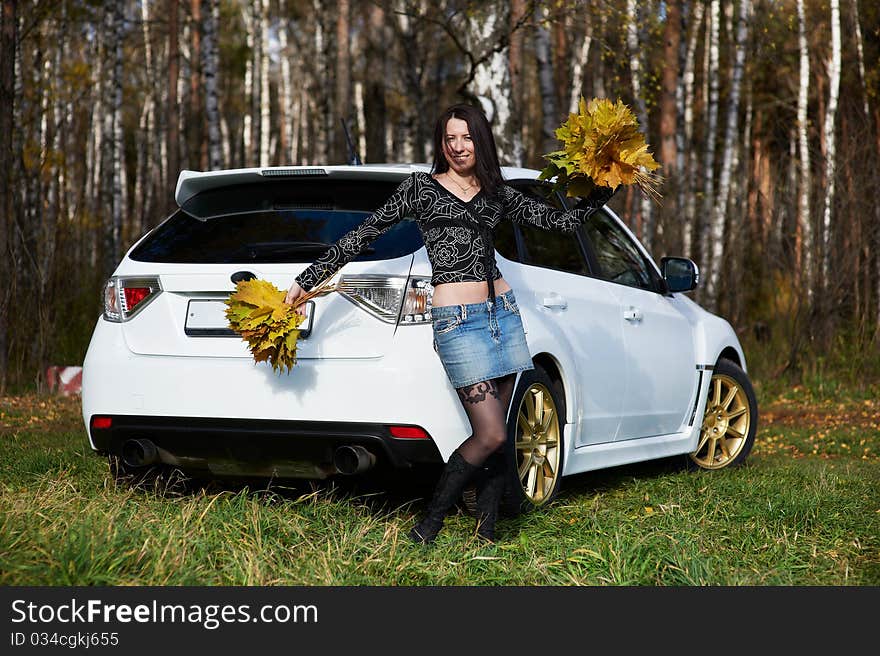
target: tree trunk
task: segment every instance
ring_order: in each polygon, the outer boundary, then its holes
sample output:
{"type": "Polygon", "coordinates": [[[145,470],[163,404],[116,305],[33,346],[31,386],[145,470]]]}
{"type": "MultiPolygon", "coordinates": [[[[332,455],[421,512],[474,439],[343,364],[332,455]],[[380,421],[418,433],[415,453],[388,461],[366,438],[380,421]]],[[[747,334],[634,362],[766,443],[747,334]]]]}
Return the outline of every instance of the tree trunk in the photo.
{"type": "Polygon", "coordinates": [[[687,155],[684,165],[684,180],[680,186],[679,207],[683,209],[683,216],[682,252],[689,258],[694,258],[693,237],[696,221],[696,174],[698,157],[693,138],[693,117],[695,70],[695,54],[704,14],[704,4],[698,0],[693,9],[690,38],[688,42],[682,79],[681,103],[683,120],[679,157],[683,157],[686,149],[687,155]]]}
{"type": "Polygon", "coordinates": [[[681,30],[680,0],[666,0],[666,23],[664,33],[664,61],[660,115],[660,160],[666,169],[668,177],[676,176],[677,172],[676,142],[677,112],[676,94],[679,78],[679,46],[681,30]]]}
{"type": "Polygon", "coordinates": [[[863,41],[858,6],[858,0],[852,0],[853,21],[856,40],[856,44],[859,70],[863,94],[863,109],[866,120],[866,125],[870,125],[871,119],[869,104],[869,95],[864,60],[863,41]]]}
{"type": "MultiPolygon", "coordinates": [[[[513,134],[509,55],[506,48],[496,50],[483,59],[474,72],[472,89],[493,128],[497,145],[499,159],[503,165],[510,165],[515,160],[515,151],[513,134]]],[[[509,17],[501,14],[494,5],[489,5],[470,19],[469,26],[470,43],[472,52],[480,52],[493,47],[503,26],[509,25],[509,17]]]]}
{"type": "Polygon", "coordinates": [[[114,63],[112,97],[112,136],[113,140],[112,153],[113,188],[112,193],[112,251],[110,255],[111,260],[108,275],[116,266],[121,258],[122,244],[123,217],[125,212],[124,201],[123,140],[122,112],[123,60],[123,33],[124,27],[123,6],[118,2],[114,2],[113,65],[114,63]]]}
{"type": "Polygon", "coordinates": [[[12,285],[8,284],[11,279],[10,262],[10,228],[12,221],[14,188],[12,184],[13,158],[12,138],[14,126],[15,98],[14,91],[18,12],[17,11],[17,0],[7,0],[3,2],[0,17],[0,275],[7,283],[3,284],[0,293],[0,394],[5,393],[8,382],[9,331],[8,312],[11,296],[12,285]]]}
{"type": "Polygon", "coordinates": [[[285,0],[280,0],[280,19],[277,31],[278,35],[280,55],[279,100],[279,141],[280,145],[278,157],[279,165],[288,165],[293,163],[290,152],[290,144],[293,120],[291,87],[292,83],[290,68],[290,53],[288,49],[288,32],[289,22],[285,0]]]}
{"type": "Polygon", "coordinates": [[[722,154],[722,163],[719,181],[718,195],[715,201],[712,217],[711,241],[712,245],[711,266],[707,288],[707,295],[712,306],[717,307],[718,282],[721,274],[721,264],[724,260],[725,226],[731,182],[731,176],[735,169],[733,165],[737,146],[737,135],[740,93],[748,34],[748,17],[751,6],[751,0],[740,0],[734,58],[727,112],[727,122],[722,154]]]}
{"type": "Polygon", "coordinates": [[[571,12],[565,12],[561,15],[550,16],[552,31],[550,35],[551,41],[552,68],[554,77],[556,96],[556,106],[561,111],[567,106],[570,93],[571,82],[568,77],[569,73],[568,68],[570,59],[568,55],[569,45],[568,33],[571,29],[571,12]]]}
{"type": "Polygon", "coordinates": [[[510,43],[508,53],[508,65],[510,81],[511,131],[512,136],[511,151],[511,163],[515,166],[522,166],[524,161],[523,128],[524,103],[522,78],[523,70],[524,33],[522,29],[515,29],[525,16],[527,10],[525,0],[513,0],[510,4],[510,43]]]}
{"type": "Polygon", "coordinates": [[[269,79],[269,0],[261,0],[260,9],[259,32],[260,36],[259,59],[260,81],[259,112],[260,119],[259,144],[260,148],[259,157],[260,167],[270,166],[271,110],[269,79]]]}
{"type": "Polygon", "coordinates": [[[154,122],[154,66],[150,33],[150,2],[141,2],[141,17],[145,71],[147,85],[139,122],[140,136],[138,147],[135,192],[135,206],[134,215],[139,222],[139,229],[142,234],[152,225],[148,217],[152,211],[152,186],[154,122]]]}
{"type": "Polygon", "coordinates": [[[577,53],[573,60],[572,71],[572,82],[569,97],[569,113],[577,113],[579,110],[579,101],[583,94],[585,75],[588,66],[590,49],[592,41],[592,25],[589,10],[585,10],[585,33],[580,48],[575,49],[577,53]]]}
{"type": "MultiPolygon", "coordinates": [[[[639,42],[638,27],[638,12],[635,0],[627,0],[627,45],[629,57],[632,91],[637,113],[640,129],[647,137],[649,130],[649,125],[646,105],[642,91],[641,74],[641,46],[639,42]]],[[[640,238],[647,250],[651,252],[654,235],[654,211],[650,200],[646,195],[640,194],[641,212],[641,231],[640,238]]]]}
{"type": "Polygon", "coordinates": [[[549,36],[545,23],[547,10],[539,5],[535,11],[535,19],[536,23],[534,40],[535,56],[542,104],[541,155],[557,150],[558,141],[555,135],[555,130],[560,122],[556,103],[549,36]]]}
{"type": "Polygon", "coordinates": [[[828,65],[829,89],[829,101],[824,124],[824,129],[826,148],[825,186],[826,190],[824,201],[822,229],[822,283],[823,297],[828,302],[827,294],[829,287],[829,277],[831,249],[832,215],[835,192],[836,172],[836,117],[838,104],[841,69],[841,45],[839,0],[830,0],[831,14],[831,55],[828,65]]]}
{"type": "Polygon", "coordinates": [[[365,60],[365,128],[366,140],[365,161],[375,163],[388,161],[385,124],[387,112],[385,95],[386,79],[384,73],[386,62],[386,54],[385,49],[387,28],[384,9],[379,5],[369,3],[365,5],[367,14],[364,19],[369,25],[366,35],[365,60]]]}
{"type": "Polygon", "coordinates": [[[702,267],[708,274],[713,264],[710,258],[710,237],[711,231],[710,220],[714,203],[714,181],[715,151],[719,95],[719,77],[718,73],[719,63],[719,0],[711,0],[707,26],[707,46],[708,50],[707,67],[704,73],[704,79],[709,81],[709,96],[706,105],[706,130],[705,134],[703,210],[700,225],[700,257],[702,261],[702,267]]]}
{"type": "Polygon", "coordinates": [[[202,46],[203,68],[205,84],[205,109],[208,137],[208,168],[212,170],[220,169],[223,165],[217,88],[219,59],[218,39],[219,9],[218,0],[205,0],[207,4],[207,10],[204,17],[204,42],[202,46]]]}
{"type": "Polygon", "coordinates": [[[243,151],[242,166],[248,167],[253,165],[253,146],[254,140],[253,111],[254,82],[255,30],[253,11],[253,0],[248,0],[242,8],[242,16],[246,35],[245,40],[248,52],[245,64],[244,91],[244,103],[245,107],[243,121],[242,145],[243,151]]]}
{"type": "Polygon", "coordinates": [[[337,5],[336,36],[335,88],[334,111],[335,119],[333,129],[334,137],[333,141],[334,147],[333,158],[336,163],[353,163],[348,150],[348,145],[342,129],[342,122],[350,130],[349,120],[351,115],[350,82],[351,84],[350,63],[349,24],[350,5],[348,0],[338,0],[337,5]]]}
{"type": "Polygon", "coordinates": [[[202,20],[202,0],[191,0],[191,12],[190,35],[191,39],[189,62],[189,116],[187,123],[189,161],[190,167],[205,170],[208,166],[208,159],[206,135],[206,117],[203,113],[201,100],[202,92],[201,70],[204,58],[202,35],[203,24],[202,20]]]}
{"type": "Polygon", "coordinates": [[[799,40],[799,87],[797,111],[797,121],[800,173],[798,183],[797,223],[800,228],[800,257],[797,262],[796,272],[803,272],[802,289],[806,290],[808,305],[812,304],[815,280],[814,279],[813,255],[814,251],[810,201],[811,171],[810,152],[808,138],[808,110],[810,69],[804,5],[804,0],[797,0],[797,5],[799,40]]]}
{"type": "Polygon", "coordinates": [[[178,108],[179,45],[178,10],[180,0],[168,0],[169,31],[168,36],[168,98],[166,116],[168,122],[167,141],[167,176],[163,192],[166,196],[166,207],[168,212],[172,211],[174,204],[174,192],[179,172],[179,144],[180,136],[178,108]]]}
{"type": "Polygon", "coordinates": [[[322,0],[313,0],[313,13],[315,22],[313,39],[315,56],[314,66],[316,82],[314,91],[309,97],[315,106],[313,111],[304,107],[306,114],[309,118],[307,129],[314,129],[313,138],[309,144],[311,150],[305,149],[303,154],[314,162],[325,164],[328,160],[328,146],[330,142],[330,111],[327,92],[324,83],[327,78],[328,70],[326,60],[324,27],[322,21],[325,14],[325,9],[322,5],[322,0]]]}

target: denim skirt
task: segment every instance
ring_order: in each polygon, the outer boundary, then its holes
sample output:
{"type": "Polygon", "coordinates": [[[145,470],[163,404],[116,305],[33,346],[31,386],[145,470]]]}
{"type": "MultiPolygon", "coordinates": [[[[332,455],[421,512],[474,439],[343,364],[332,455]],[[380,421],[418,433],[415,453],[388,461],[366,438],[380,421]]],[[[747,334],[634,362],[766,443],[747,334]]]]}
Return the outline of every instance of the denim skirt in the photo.
{"type": "Polygon", "coordinates": [[[494,304],[488,300],[477,303],[432,307],[433,344],[454,389],[501,376],[534,368],[516,300],[512,290],[508,290],[495,297],[494,304]]]}

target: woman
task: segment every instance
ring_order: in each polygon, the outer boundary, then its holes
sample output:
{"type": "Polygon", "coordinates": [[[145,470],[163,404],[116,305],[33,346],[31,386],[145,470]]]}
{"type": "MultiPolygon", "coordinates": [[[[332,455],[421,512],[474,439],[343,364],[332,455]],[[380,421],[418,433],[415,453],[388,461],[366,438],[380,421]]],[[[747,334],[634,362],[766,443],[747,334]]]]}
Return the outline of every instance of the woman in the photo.
{"type": "Polygon", "coordinates": [[[471,423],[472,434],[450,455],[424,518],[410,531],[410,538],[419,543],[433,543],[446,515],[470,481],[477,481],[477,534],[492,542],[504,482],[507,415],[517,372],[533,368],[514,294],[494,263],[493,230],[504,217],[550,230],[572,232],[613,195],[612,189],[600,187],[574,210],[565,212],[523,195],[504,182],[491,129],[483,113],[470,105],[454,105],[440,115],[434,129],[434,160],[432,173],[415,173],[408,177],[381,208],[335,243],[293,281],[284,302],[294,304],[301,295],[329,277],[404,216],[415,216],[432,265],[432,321],[434,347],[471,423]]]}

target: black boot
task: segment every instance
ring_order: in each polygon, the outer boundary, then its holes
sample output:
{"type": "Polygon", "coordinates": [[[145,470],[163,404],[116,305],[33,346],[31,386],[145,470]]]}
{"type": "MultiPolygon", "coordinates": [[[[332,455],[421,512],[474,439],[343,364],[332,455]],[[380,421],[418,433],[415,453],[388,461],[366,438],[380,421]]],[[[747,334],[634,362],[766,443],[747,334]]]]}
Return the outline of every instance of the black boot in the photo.
{"type": "Polygon", "coordinates": [[[410,538],[417,543],[431,544],[442,527],[445,518],[450,509],[454,506],[468,482],[481,467],[468,463],[456,449],[451,455],[441,475],[428,508],[427,514],[409,533],[410,538]]]}
{"type": "Polygon", "coordinates": [[[488,457],[484,464],[484,471],[477,489],[476,506],[477,527],[476,532],[479,537],[489,542],[494,542],[494,537],[495,526],[499,511],[499,507],[505,484],[506,462],[505,454],[503,449],[499,449],[488,457]]]}

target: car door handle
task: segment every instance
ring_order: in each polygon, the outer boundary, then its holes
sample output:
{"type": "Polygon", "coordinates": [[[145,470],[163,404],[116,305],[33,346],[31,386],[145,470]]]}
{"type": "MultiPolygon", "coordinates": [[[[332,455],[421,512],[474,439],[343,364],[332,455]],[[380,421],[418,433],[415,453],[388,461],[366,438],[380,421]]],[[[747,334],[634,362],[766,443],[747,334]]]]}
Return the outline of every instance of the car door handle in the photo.
{"type": "Polygon", "coordinates": [[[641,322],[643,316],[642,311],[635,307],[631,306],[624,311],[624,319],[630,322],[634,323],[641,322]]]}
{"type": "Polygon", "coordinates": [[[565,309],[567,306],[567,302],[565,298],[555,293],[551,293],[549,296],[545,296],[542,301],[543,307],[565,309]]]}

